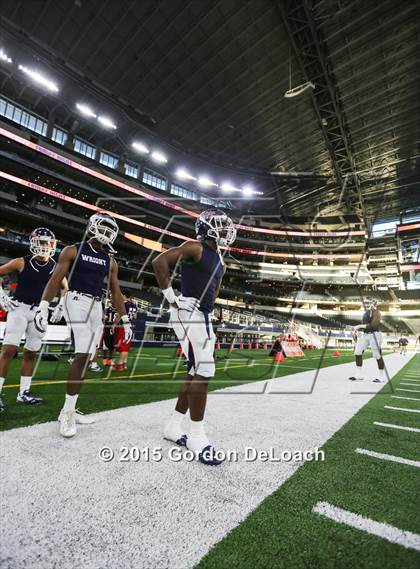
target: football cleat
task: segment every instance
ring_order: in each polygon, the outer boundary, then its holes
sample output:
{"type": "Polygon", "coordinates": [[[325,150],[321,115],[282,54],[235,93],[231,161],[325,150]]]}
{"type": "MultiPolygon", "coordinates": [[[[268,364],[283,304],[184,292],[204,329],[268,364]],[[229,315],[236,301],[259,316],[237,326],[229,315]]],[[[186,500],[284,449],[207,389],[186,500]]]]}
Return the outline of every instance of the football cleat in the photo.
{"type": "Polygon", "coordinates": [[[68,438],[72,437],[76,434],[77,430],[76,425],[76,411],[66,411],[62,410],[59,417],[60,427],[60,434],[64,437],[68,438]]]}
{"type": "Polygon", "coordinates": [[[360,378],[359,376],[359,378],[354,376],[352,376],[348,378],[351,381],[360,381],[364,380],[364,378],[360,378]]]}
{"type": "Polygon", "coordinates": [[[124,371],[124,365],[122,364],[114,364],[112,367],[112,371],[124,371]]]}
{"type": "Polygon", "coordinates": [[[170,424],[164,429],[163,438],[166,440],[173,442],[178,445],[181,446],[186,447],[187,443],[187,438],[188,438],[186,434],[182,434],[182,430],[179,430],[171,428],[170,424]]]}
{"type": "Polygon", "coordinates": [[[213,446],[209,445],[208,444],[198,455],[198,460],[203,464],[212,466],[216,466],[221,465],[223,461],[218,458],[217,459],[216,452],[213,446]]]}
{"type": "Polygon", "coordinates": [[[103,359],[103,361],[102,362],[104,367],[113,366],[114,364],[113,360],[111,359],[103,359]]]}
{"type": "Polygon", "coordinates": [[[385,383],[385,381],[378,378],[375,378],[373,381],[373,382],[378,383],[385,383]]]}
{"type": "Polygon", "coordinates": [[[103,370],[104,369],[97,365],[95,366],[90,365],[89,367],[89,371],[95,373],[101,373],[103,370]]]}
{"type": "Polygon", "coordinates": [[[2,398],[0,394],[0,413],[4,412],[5,410],[5,406],[2,398]]]}
{"type": "MultiPolygon", "coordinates": [[[[84,415],[80,410],[76,409],[75,412],[75,420],[76,424],[82,424],[86,425],[93,424],[96,420],[88,415],[84,415]]],[[[58,418],[58,421],[61,422],[63,415],[64,411],[62,410],[58,418]]]]}
{"type": "Polygon", "coordinates": [[[43,402],[43,399],[33,394],[28,390],[26,390],[21,393],[20,392],[17,396],[16,402],[21,403],[29,405],[35,405],[39,404],[43,402]]]}

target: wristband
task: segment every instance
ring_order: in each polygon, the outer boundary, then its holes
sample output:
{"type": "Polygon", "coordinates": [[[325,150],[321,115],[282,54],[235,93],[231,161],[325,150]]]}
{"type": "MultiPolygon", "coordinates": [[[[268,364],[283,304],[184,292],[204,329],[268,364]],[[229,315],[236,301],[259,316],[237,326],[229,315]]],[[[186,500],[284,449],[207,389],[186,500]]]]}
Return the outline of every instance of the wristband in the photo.
{"type": "Polygon", "coordinates": [[[174,291],[172,287],[165,288],[167,289],[162,290],[162,293],[165,298],[168,302],[169,304],[173,304],[175,303],[177,298],[174,291]]]}
{"type": "Polygon", "coordinates": [[[45,300],[42,300],[39,305],[39,309],[42,311],[48,311],[49,306],[49,302],[45,300]]]}

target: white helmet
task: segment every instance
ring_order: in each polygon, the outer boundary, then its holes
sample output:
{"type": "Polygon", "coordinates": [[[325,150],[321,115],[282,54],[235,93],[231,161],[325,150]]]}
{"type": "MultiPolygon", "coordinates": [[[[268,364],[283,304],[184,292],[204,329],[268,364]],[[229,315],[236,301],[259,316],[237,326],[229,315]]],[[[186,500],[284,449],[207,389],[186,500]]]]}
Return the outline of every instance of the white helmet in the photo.
{"type": "Polygon", "coordinates": [[[203,211],[196,221],[195,227],[197,238],[200,242],[206,239],[214,239],[219,246],[226,247],[232,244],[236,238],[236,229],[231,218],[228,217],[222,210],[214,209],[203,211]]]}
{"type": "Polygon", "coordinates": [[[106,213],[98,212],[90,217],[88,225],[88,233],[94,237],[99,242],[104,245],[109,245],[113,244],[118,234],[119,229],[115,219],[106,213]]]}
{"type": "Polygon", "coordinates": [[[33,230],[29,237],[30,243],[30,251],[34,256],[49,257],[53,257],[56,251],[56,247],[57,243],[54,233],[49,229],[44,227],[40,227],[33,230]]]}

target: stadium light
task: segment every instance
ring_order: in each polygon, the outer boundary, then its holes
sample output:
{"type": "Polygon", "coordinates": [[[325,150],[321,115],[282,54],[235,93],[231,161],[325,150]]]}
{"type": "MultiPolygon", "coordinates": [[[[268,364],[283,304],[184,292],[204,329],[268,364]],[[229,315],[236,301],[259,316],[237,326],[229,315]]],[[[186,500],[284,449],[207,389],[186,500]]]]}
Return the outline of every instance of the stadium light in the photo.
{"type": "Polygon", "coordinates": [[[240,189],[234,186],[229,182],[223,182],[220,186],[223,191],[232,192],[237,192],[241,191],[240,189]]]}
{"type": "Polygon", "coordinates": [[[0,51],[0,60],[1,60],[7,63],[12,63],[12,59],[7,55],[5,51],[1,48],[0,51]]]}
{"type": "Polygon", "coordinates": [[[115,129],[117,129],[117,127],[109,117],[103,116],[98,116],[97,119],[100,124],[106,128],[115,129]]]}
{"type": "Polygon", "coordinates": [[[168,160],[165,155],[161,153],[158,151],[153,151],[151,155],[152,159],[156,162],[164,164],[163,163],[168,163],[168,160]]]}
{"type": "Polygon", "coordinates": [[[198,184],[202,187],[206,188],[208,187],[215,186],[217,187],[219,185],[214,182],[208,177],[204,175],[203,175],[198,178],[198,184]]]}
{"type": "Polygon", "coordinates": [[[197,178],[191,175],[188,171],[183,168],[178,168],[175,173],[178,178],[185,180],[196,180],[197,178]]]}
{"type": "Polygon", "coordinates": [[[139,142],[133,142],[132,145],[133,148],[137,151],[143,154],[147,154],[150,152],[149,150],[143,143],[139,142]]]}
{"type": "Polygon", "coordinates": [[[245,196],[250,196],[254,194],[255,193],[253,188],[249,185],[242,187],[242,191],[245,196]]]}
{"type": "Polygon", "coordinates": [[[97,116],[92,109],[88,106],[83,104],[77,103],[76,106],[80,113],[87,117],[93,118],[97,118],[97,116]]]}
{"type": "Polygon", "coordinates": [[[40,73],[34,70],[28,68],[20,64],[18,67],[20,71],[21,71],[28,76],[35,82],[53,92],[58,92],[59,90],[58,86],[53,82],[40,73]]]}

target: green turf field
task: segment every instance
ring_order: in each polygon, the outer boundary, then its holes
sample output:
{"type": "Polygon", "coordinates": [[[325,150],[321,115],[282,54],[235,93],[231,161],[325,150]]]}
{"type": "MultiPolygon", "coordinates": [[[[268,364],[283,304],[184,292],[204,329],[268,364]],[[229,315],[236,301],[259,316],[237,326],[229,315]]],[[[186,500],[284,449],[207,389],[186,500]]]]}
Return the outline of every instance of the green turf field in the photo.
{"type": "Polygon", "coordinates": [[[254,569],[284,568],[297,569],[346,567],[403,569],[420,568],[420,552],[397,545],[361,530],[337,523],[312,511],[315,504],[322,501],[368,518],[419,534],[420,530],[420,485],[419,468],[414,465],[396,463],[356,453],[356,447],[420,462],[420,432],[397,430],[375,426],[374,421],[420,429],[420,413],[385,409],[385,405],[420,411],[420,387],[410,386],[420,374],[420,356],[416,355],[392,380],[392,389],[388,384],[324,445],[325,462],[308,462],[204,557],[196,569],[221,569],[235,567],[254,569]],[[411,391],[393,391],[398,386],[411,391]],[[396,393],[411,399],[396,399],[396,393]]]}
{"type": "MultiPolygon", "coordinates": [[[[145,348],[130,352],[129,367],[128,372],[110,372],[107,367],[102,375],[88,372],[79,401],[79,407],[83,412],[88,413],[156,401],[176,397],[179,385],[185,375],[185,369],[182,365],[182,360],[176,358],[176,348],[145,348]]],[[[284,362],[274,365],[267,351],[245,351],[235,350],[229,354],[224,350],[217,351],[216,375],[209,385],[211,390],[238,384],[257,381],[322,367],[354,361],[352,351],[342,351],[338,358],[332,356],[333,350],[308,350],[304,358],[288,359],[284,362]]],[[[0,415],[0,430],[35,424],[56,419],[63,402],[68,366],[68,354],[63,354],[57,362],[40,362],[35,373],[31,390],[45,400],[43,404],[36,406],[26,406],[16,403],[16,396],[19,385],[21,358],[13,360],[3,391],[3,396],[6,407],[6,411],[0,415]]]]}

